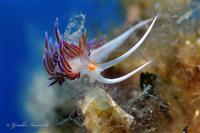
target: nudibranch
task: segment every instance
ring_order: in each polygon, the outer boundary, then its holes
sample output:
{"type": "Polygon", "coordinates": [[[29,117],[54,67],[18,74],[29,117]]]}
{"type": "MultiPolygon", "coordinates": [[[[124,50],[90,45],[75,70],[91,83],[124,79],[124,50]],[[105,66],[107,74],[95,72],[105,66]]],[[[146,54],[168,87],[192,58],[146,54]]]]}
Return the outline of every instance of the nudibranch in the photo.
{"type": "Polygon", "coordinates": [[[135,51],[144,41],[147,37],[151,30],[158,16],[140,22],[112,40],[101,46],[97,48],[92,50],[88,48],[88,44],[86,38],[86,32],[84,32],[79,41],[79,46],[73,44],[69,44],[68,42],[64,40],[58,29],[58,19],[56,19],[54,30],[56,38],[55,46],[53,46],[51,37],[50,40],[46,31],[45,44],[44,65],[48,73],[54,81],[49,85],[51,85],[57,82],[61,85],[65,80],[65,78],[70,80],[74,80],[79,78],[85,75],[89,76],[91,82],[94,82],[96,80],[102,83],[111,84],[118,83],[127,79],[145,67],[150,64],[153,60],[147,62],[136,69],[125,75],[121,77],[113,79],[106,78],[101,75],[103,71],[119,63],[125,59],[135,51]],[[107,62],[103,63],[101,62],[104,60],[117,48],[123,44],[127,39],[131,35],[138,29],[147,24],[152,21],[151,25],[149,27],[145,33],[142,37],[132,48],[122,55],[117,58],[107,62]]]}

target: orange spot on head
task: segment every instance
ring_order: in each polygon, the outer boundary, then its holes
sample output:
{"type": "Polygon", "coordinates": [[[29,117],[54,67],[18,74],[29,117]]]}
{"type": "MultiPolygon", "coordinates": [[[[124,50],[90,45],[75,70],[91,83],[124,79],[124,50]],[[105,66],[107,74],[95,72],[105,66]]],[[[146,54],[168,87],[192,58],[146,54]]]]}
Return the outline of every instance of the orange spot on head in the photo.
{"type": "Polygon", "coordinates": [[[93,71],[95,70],[97,65],[93,63],[90,63],[88,66],[88,70],[93,71]]]}

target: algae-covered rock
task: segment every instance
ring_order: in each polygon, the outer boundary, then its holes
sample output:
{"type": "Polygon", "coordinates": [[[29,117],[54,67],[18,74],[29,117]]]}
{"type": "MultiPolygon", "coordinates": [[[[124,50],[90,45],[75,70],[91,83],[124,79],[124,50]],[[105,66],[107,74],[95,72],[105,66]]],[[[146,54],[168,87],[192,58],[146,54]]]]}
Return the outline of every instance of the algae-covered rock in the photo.
{"type": "Polygon", "coordinates": [[[105,91],[101,89],[95,89],[95,90],[91,92],[86,96],[84,100],[80,102],[80,105],[82,109],[82,111],[85,117],[84,124],[84,125],[87,129],[89,133],[129,133],[129,128],[131,124],[133,121],[133,117],[131,116],[119,107],[105,91]]]}

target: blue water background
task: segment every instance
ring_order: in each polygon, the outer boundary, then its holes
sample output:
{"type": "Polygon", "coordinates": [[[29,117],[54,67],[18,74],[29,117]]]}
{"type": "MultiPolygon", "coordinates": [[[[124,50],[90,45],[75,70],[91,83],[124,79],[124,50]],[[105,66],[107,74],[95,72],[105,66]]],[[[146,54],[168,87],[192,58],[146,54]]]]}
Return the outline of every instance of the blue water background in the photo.
{"type": "Polygon", "coordinates": [[[53,29],[55,18],[58,17],[59,19],[59,27],[62,34],[64,32],[66,27],[69,20],[72,16],[77,14],[82,13],[86,14],[86,26],[89,37],[93,38],[100,32],[108,35],[111,31],[111,26],[116,28],[122,26],[125,18],[124,14],[124,10],[120,3],[115,1],[109,2],[96,1],[94,2],[88,0],[84,2],[78,1],[53,1],[40,1],[38,0],[34,1],[22,0],[18,1],[14,0],[1,0],[0,3],[0,55],[1,62],[0,69],[0,113],[0,133],[9,133],[7,132],[19,133],[36,132],[36,130],[29,128],[17,128],[10,131],[6,125],[8,123],[16,122],[20,123],[27,120],[27,117],[24,113],[24,105],[23,105],[20,97],[24,94],[27,85],[30,84],[33,72],[36,70],[45,71],[43,67],[42,58],[44,47],[40,42],[44,40],[44,32],[48,31],[51,36],[53,36],[53,29]]]}

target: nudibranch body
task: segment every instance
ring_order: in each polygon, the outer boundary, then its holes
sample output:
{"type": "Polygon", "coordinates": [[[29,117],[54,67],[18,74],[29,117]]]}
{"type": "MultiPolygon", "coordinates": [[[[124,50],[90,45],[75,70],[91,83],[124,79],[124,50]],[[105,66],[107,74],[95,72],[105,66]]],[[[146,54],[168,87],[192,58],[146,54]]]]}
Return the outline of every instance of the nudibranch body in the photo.
{"type": "Polygon", "coordinates": [[[47,33],[46,34],[45,48],[44,61],[44,65],[48,73],[52,77],[49,79],[54,79],[51,85],[57,82],[61,85],[64,82],[65,78],[72,80],[77,79],[84,75],[88,75],[92,83],[96,80],[102,83],[108,84],[112,84],[117,83],[123,81],[127,79],[145,67],[153,61],[151,60],[136,69],[125,75],[121,77],[113,79],[109,79],[102,76],[101,73],[105,70],[119,63],[125,59],[135,51],[144,41],[147,37],[151,30],[158,16],[156,17],[142,21],[112,40],[101,46],[97,48],[92,50],[88,48],[88,44],[86,38],[86,31],[80,38],[79,43],[79,47],[73,44],[69,44],[68,42],[64,40],[60,33],[58,29],[58,19],[56,19],[55,25],[55,29],[56,42],[53,48],[51,37],[49,40],[47,33]],[[152,21],[152,22],[148,29],[141,39],[129,50],[118,58],[112,60],[105,63],[102,63],[103,60],[107,58],[109,54],[110,54],[117,48],[123,44],[127,38],[131,35],[138,29],[147,24],[152,21]]]}

